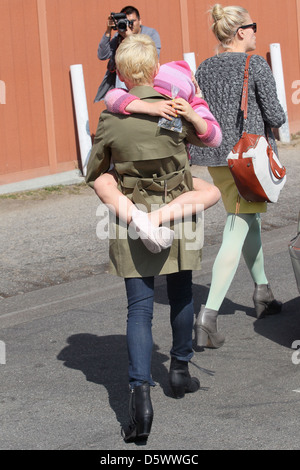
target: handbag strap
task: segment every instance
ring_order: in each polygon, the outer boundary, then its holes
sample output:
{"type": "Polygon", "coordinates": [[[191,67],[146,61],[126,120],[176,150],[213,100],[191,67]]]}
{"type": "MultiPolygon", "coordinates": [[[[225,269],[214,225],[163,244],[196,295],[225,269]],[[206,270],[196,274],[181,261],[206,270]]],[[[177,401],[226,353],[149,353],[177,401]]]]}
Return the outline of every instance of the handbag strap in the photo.
{"type": "MultiPolygon", "coordinates": [[[[249,70],[251,55],[248,55],[246,61],[244,72],[244,76],[243,89],[242,94],[241,107],[240,107],[244,114],[244,120],[246,121],[248,114],[248,94],[249,74],[249,70]]],[[[265,135],[268,142],[269,142],[268,135],[268,133],[266,123],[264,123],[265,127],[265,135]]]]}
{"type": "MultiPolygon", "coordinates": [[[[248,94],[249,72],[249,68],[251,56],[248,54],[246,61],[244,72],[244,77],[242,97],[241,104],[241,109],[244,113],[244,120],[246,121],[248,114],[248,94]]],[[[285,167],[280,167],[277,163],[273,158],[273,150],[269,144],[268,151],[268,155],[272,172],[275,178],[281,179],[285,176],[286,172],[285,167]]],[[[267,142],[269,143],[267,128],[266,123],[265,124],[265,134],[267,142]]]]}
{"type": "Polygon", "coordinates": [[[270,164],[271,170],[273,174],[276,179],[282,179],[286,174],[286,169],[284,166],[282,167],[279,165],[277,163],[274,159],[273,156],[273,150],[270,145],[268,145],[267,152],[270,164]]]}
{"type": "Polygon", "coordinates": [[[244,77],[243,88],[241,105],[241,109],[244,113],[244,117],[245,121],[247,119],[248,105],[248,92],[249,72],[249,68],[251,56],[249,55],[248,54],[247,58],[244,71],[244,77]]]}

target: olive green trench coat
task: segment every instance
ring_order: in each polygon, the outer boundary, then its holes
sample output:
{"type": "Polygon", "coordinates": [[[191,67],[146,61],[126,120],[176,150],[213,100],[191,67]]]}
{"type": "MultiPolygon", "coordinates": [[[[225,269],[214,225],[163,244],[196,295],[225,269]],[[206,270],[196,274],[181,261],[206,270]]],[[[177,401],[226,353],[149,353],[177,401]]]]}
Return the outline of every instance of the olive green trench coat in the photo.
{"type": "MultiPolygon", "coordinates": [[[[154,210],[159,205],[167,203],[185,191],[193,190],[193,186],[186,146],[186,141],[199,146],[203,146],[196,134],[193,126],[183,119],[183,128],[181,134],[158,127],[158,118],[139,114],[129,115],[117,115],[104,111],[100,117],[87,169],[86,181],[92,188],[96,178],[109,170],[112,161],[118,178],[118,187],[123,193],[145,211],[154,210]]],[[[196,225],[196,219],[175,223],[170,226],[176,231],[172,247],[157,254],[150,253],[134,232],[110,212],[110,272],[123,277],[146,277],[174,273],[183,270],[199,270],[201,265],[202,229],[202,219],[196,225]]],[[[131,93],[149,102],[166,99],[151,87],[146,86],[132,88],[131,93]]]]}

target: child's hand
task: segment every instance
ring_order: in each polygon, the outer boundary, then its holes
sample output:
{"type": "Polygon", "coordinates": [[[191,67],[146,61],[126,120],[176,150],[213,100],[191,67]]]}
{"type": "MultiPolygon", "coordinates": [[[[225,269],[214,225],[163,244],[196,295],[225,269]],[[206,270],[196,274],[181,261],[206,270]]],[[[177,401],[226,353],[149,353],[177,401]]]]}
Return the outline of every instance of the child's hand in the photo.
{"type": "Polygon", "coordinates": [[[186,120],[191,122],[194,117],[195,112],[191,106],[187,101],[182,98],[176,98],[173,102],[175,105],[175,109],[178,115],[179,115],[183,116],[186,120]]]}
{"type": "Polygon", "coordinates": [[[158,116],[163,117],[169,120],[171,120],[175,117],[177,116],[176,110],[174,108],[174,101],[170,100],[163,100],[155,103],[147,103],[148,107],[149,105],[148,114],[149,114],[153,116],[158,116]]]}
{"type": "Polygon", "coordinates": [[[201,116],[197,114],[189,103],[185,100],[181,98],[177,98],[174,100],[175,106],[175,108],[178,114],[178,115],[182,116],[188,121],[192,123],[195,129],[198,134],[203,135],[207,132],[207,123],[201,116]]]}

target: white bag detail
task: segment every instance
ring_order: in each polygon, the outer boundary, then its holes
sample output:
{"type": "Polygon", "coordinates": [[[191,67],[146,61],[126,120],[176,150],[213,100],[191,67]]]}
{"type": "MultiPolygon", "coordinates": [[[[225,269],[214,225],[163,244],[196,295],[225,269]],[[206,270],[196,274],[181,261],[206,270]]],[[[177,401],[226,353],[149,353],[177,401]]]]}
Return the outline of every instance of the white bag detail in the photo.
{"type": "Polygon", "coordinates": [[[274,203],[278,201],[279,195],[286,182],[286,171],[275,154],[264,136],[253,135],[245,133],[242,138],[244,142],[239,141],[230,153],[227,158],[228,165],[231,170],[240,194],[243,198],[249,201],[256,202],[264,201],[274,203]],[[243,163],[237,161],[243,158],[243,163]],[[240,170],[236,167],[241,164],[240,170]]]}

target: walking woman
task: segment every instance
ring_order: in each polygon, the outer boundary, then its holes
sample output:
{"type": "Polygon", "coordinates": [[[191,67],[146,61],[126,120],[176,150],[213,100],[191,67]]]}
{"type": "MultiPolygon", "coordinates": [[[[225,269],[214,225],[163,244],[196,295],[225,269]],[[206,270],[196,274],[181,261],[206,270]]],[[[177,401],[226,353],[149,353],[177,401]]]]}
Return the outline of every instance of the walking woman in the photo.
{"type": "MultiPolygon", "coordinates": [[[[225,338],[217,329],[218,312],[235,275],[242,253],[255,285],[253,297],[257,318],[280,312],[283,305],[274,298],[264,268],[264,260],[261,239],[261,214],[267,210],[267,204],[247,202],[241,198],[239,210],[237,211],[238,192],[227,164],[226,158],[241,136],[243,128],[243,115],[240,109],[245,65],[248,53],[255,51],[257,26],[246,9],[238,6],[228,6],[223,8],[219,3],[211,8],[213,22],[212,29],[219,43],[220,52],[201,63],[196,73],[196,79],[213,114],[222,127],[223,139],[220,148],[191,148],[192,165],[207,166],[214,183],[220,189],[227,216],[221,246],[213,266],[211,286],[206,304],[201,310],[195,324],[196,341],[198,346],[219,348],[223,345],[225,338]]],[[[286,117],[277,97],[276,86],[270,67],[262,56],[254,55],[250,59],[247,133],[264,135],[266,126],[270,143],[274,151],[277,151],[274,137],[270,127],[279,128],[285,121],[286,117]]]]}
{"type": "MultiPolygon", "coordinates": [[[[170,387],[175,398],[183,398],[186,393],[196,392],[200,387],[199,379],[189,376],[188,363],[193,356],[192,339],[194,315],[192,288],[192,271],[200,269],[201,254],[200,245],[191,235],[197,236],[196,220],[182,222],[182,234],[176,237],[170,247],[154,254],[149,251],[140,239],[130,236],[130,226],[117,219],[110,240],[110,272],[125,279],[128,309],[127,326],[128,367],[130,395],[129,405],[130,425],[123,433],[126,442],[145,440],[149,436],[153,418],[153,410],[150,394],[150,388],[155,385],[151,371],[151,362],[153,345],[152,324],[154,301],[154,276],[166,275],[167,291],[170,307],[170,321],[172,334],[171,359],[169,374],[170,387]]],[[[191,122],[182,118],[182,131],[176,135],[170,131],[158,129],[158,117],[136,114],[121,117],[105,111],[101,114],[87,169],[86,181],[92,187],[99,176],[108,171],[112,160],[118,183],[118,187],[127,198],[149,210],[154,207],[171,201],[181,194],[193,190],[193,184],[186,147],[186,141],[196,145],[203,145],[196,132],[194,125],[201,117],[191,109],[191,122]]],[[[168,99],[153,89],[153,81],[158,71],[158,56],[154,42],[146,35],[139,34],[130,36],[123,40],[116,53],[117,72],[129,90],[139,98],[151,103],[168,99]]],[[[174,232],[178,225],[173,224],[174,232]]]]}

